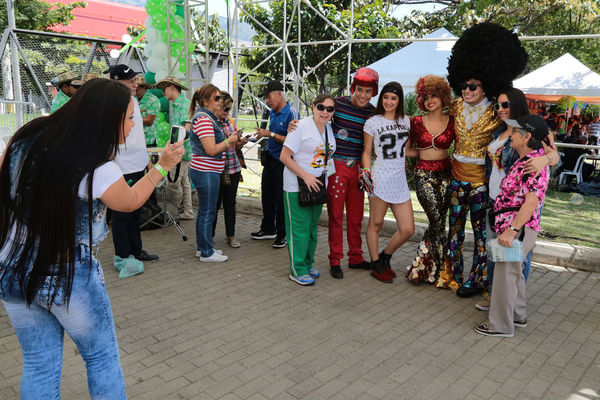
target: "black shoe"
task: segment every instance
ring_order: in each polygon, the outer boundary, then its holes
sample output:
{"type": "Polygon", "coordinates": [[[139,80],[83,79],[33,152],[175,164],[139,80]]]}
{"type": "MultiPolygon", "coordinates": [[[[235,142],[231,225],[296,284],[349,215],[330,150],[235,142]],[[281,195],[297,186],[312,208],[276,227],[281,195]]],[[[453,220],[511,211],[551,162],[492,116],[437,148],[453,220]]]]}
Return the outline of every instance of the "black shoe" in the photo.
{"type": "Polygon", "coordinates": [[[257,231],[259,232],[255,232],[251,233],[251,237],[254,239],[259,240],[270,239],[274,239],[278,236],[274,233],[272,234],[266,233],[261,230],[257,231]]]}
{"type": "Polygon", "coordinates": [[[353,269],[358,269],[371,270],[371,263],[366,261],[364,261],[358,264],[350,264],[349,263],[348,268],[353,269]]]}
{"type": "Polygon", "coordinates": [[[465,284],[458,288],[458,289],[456,293],[458,297],[465,298],[467,298],[472,297],[481,293],[481,290],[476,284],[472,286],[470,285],[465,284]]]}
{"type": "Polygon", "coordinates": [[[144,250],[143,250],[136,256],[135,257],[136,259],[143,262],[151,262],[156,261],[160,258],[156,255],[153,255],[149,254],[144,250]]]}
{"type": "Polygon", "coordinates": [[[284,248],[287,244],[287,242],[286,237],[276,237],[276,238],[272,246],[274,248],[284,248]]]}
{"type": "Polygon", "coordinates": [[[342,272],[340,265],[330,266],[330,273],[333,278],[338,279],[342,279],[343,277],[343,270],[342,272]]]}

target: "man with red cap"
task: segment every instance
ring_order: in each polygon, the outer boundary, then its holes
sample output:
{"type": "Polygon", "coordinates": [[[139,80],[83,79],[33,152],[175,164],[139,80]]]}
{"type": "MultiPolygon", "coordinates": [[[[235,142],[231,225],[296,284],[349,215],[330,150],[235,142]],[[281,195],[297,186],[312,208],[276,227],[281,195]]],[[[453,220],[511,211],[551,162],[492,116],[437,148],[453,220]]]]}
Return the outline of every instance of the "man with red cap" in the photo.
{"type": "Polygon", "coordinates": [[[329,259],[331,275],[337,279],[343,278],[343,272],[340,265],[340,261],[343,257],[343,237],[344,205],[346,212],[346,222],[348,249],[348,268],[371,270],[370,264],[363,259],[361,229],[364,210],[364,193],[359,187],[359,165],[363,148],[363,128],[366,121],[374,110],[374,106],[370,102],[373,96],[377,95],[378,89],[378,73],[372,69],[363,66],[355,73],[351,87],[351,96],[343,96],[336,99],[336,110],[331,122],[336,142],[336,150],[332,157],[336,173],[329,177],[327,210],[329,218],[328,233],[330,250],[329,259]]]}

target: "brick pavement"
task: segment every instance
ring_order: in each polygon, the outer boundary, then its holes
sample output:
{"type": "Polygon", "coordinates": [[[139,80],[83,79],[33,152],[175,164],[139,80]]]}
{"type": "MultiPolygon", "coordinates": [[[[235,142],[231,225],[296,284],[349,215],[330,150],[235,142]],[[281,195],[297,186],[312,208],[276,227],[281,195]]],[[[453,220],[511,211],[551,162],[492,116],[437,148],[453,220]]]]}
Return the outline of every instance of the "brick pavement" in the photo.
{"type": "MultiPolygon", "coordinates": [[[[326,228],[319,228],[320,241],[316,258],[323,274],[314,287],[301,287],[288,280],[288,251],[271,249],[270,241],[251,241],[248,234],[259,226],[257,216],[238,215],[238,235],[243,247],[231,250],[225,243],[222,222],[217,232],[216,247],[224,250],[231,260],[223,264],[200,264],[194,256],[194,223],[186,220],[183,225],[191,240],[182,243],[173,227],[144,233],[145,248],[162,256],[159,262],[146,265],[146,273],[120,281],[112,265],[112,241],[108,237],[99,252],[114,313],[129,398],[134,399],[316,399],[578,399],[600,399],[600,274],[534,264],[528,285],[528,328],[518,329],[514,338],[487,338],[474,333],[473,327],[487,316],[473,307],[476,299],[460,299],[451,292],[425,285],[415,286],[402,278],[402,270],[412,259],[416,244],[410,241],[392,260],[400,276],[393,285],[377,282],[364,271],[346,271],[344,280],[333,280],[328,273],[326,228]]],[[[0,307],[0,399],[17,399],[21,367],[20,348],[4,309],[0,307]]],[[[85,367],[70,339],[65,340],[62,386],[63,399],[87,399],[85,367]]]]}

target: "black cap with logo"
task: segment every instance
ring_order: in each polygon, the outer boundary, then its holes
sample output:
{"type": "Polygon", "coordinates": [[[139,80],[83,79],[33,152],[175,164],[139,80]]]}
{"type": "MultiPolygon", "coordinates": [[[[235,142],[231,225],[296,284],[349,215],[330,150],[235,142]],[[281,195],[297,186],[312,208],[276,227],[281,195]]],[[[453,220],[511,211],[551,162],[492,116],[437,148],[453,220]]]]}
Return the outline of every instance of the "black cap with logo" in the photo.
{"type": "Polygon", "coordinates": [[[549,133],[547,123],[541,116],[530,114],[520,117],[515,120],[511,119],[507,119],[504,121],[507,125],[525,130],[527,132],[531,133],[533,137],[541,141],[546,138],[549,133]]]}
{"type": "Polygon", "coordinates": [[[134,77],[140,73],[133,71],[132,67],[122,64],[118,64],[111,67],[103,73],[110,73],[110,79],[117,80],[125,80],[130,79],[134,77]]]}

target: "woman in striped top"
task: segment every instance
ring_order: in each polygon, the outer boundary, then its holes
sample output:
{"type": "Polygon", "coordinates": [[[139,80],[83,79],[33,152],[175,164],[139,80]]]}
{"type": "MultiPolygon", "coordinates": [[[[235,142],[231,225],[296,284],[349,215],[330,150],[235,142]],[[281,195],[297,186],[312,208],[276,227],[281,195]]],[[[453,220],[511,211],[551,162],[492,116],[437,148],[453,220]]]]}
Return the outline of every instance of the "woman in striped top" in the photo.
{"type": "Polygon", "coordinates": [[[220,262],[227,261],[228,257],[222,254],[221,250],[215,250],[213,246],[212,233],[212,224],[216,216],[216,205],[220,187],[220,176],[225,166],[225,159],[224,152],[231,146],[237,143],[240,138],[236,135],[231,135],[227,139],[222,131],[215,113],[219,111],[222,106],[222,97],[218,88],[211,84],[207,84],[195,92],[190,107],[190,115],[192,119],[190,138],[190,143],[192,150],[192,157],[189,175],[197,190],[199,203],[196,224],[197,257],[199,257],[201,262],[220,262]]]}

